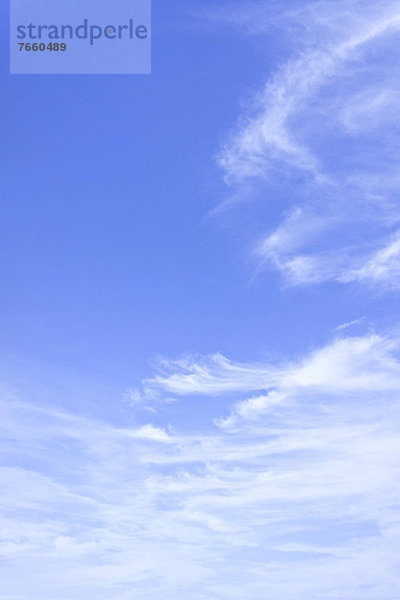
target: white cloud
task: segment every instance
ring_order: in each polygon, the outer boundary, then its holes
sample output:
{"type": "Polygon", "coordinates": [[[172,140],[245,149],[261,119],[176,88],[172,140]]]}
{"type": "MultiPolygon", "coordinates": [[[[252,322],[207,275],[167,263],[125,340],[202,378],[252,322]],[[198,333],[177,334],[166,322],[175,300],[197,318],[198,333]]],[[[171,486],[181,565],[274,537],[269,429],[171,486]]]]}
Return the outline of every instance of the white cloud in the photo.
{"type": "Polygon", "coordinates": [[[352,321],[343,323],[336,327],[336,331],[343,331],[348,329],[357,325],[363,324],[365,321],[364,317],[357,319],[352,321]]]}
{"type": "Polygon", "coordinates": [[[361,267],[354,269],[349,269],[342,274],[340,278],[344,282],[355,281],[369,283],[382,283],[393,288],[399,288],[400,284],[400,235],[398,234],[391,239],[387,246],[374,253],[361,267]]]}
{"type": "Polygon", "coordinates": [[[200,363],[184,361],[185,367],[183,371],[180,361],[168,363],[170,373],[158,375],[145,383],[166,392],[181,395],[201,394],[207,396],[237,392],[265,392],[240,401],[235,406],[234,413],[226,420],[218,421],[226,427],[236,425],[239,418],[254,419],[267,412],[278,404],[284,404],[302,394],[330,395],[362,393],[391,392],[400,390],[400,363],[397,356],[399,345],[397,340],[374,335],[370,336],[339,338],[330,345],[312,353],[302,360],[291,364],[246,365],[234,363],[219,355],[203,359],[200,363]]]}
{"type": "Polygon", "coordinates": [[[170,393],[179,395],[190,394],[206,394],[215,395],[224,394],[230,391],[244,391],[265,388],[266,382],[270,385],[274,385],[279,375],[275,370],[268,367],[262,367],[235,363],[218,353],[198,360],[188,358],[175,361],[164,361],[160,363],[161,374],[144,382],[144,390],[156,390],[160,388],[170,393]]]}
{"type": "MultiPolygon", "coordinates": [[[[226,21],[250,35],[271,35],[271,29],[281,32],[291,50],[282,53],[282,64],[269,75],[264,88],[221,150],[220,161],[227,182],[236,198],[241,188],[254,193],[254,187],[249,189],[249,180],[259,189],[256,197],[278,197],[281,208],[281,225],[264,233],[254,244],[257,263],[278,269],[291,285],[313,284],[328,281],[374,285],[395,279],[397,261],[392,253],[387,264],[385,255],[370,256],[373,249],[386,244],[386,240],[394,235],[398,225],[398,167],[400,160],[397,132],[400,85],[398,76],[400,16],[399,3],[386,0],[383,4],[355,1],[298,3],[290,7],[262,2],[228,11],[226,21]]],[[[218,12],[213,18],[222,23],[223,15],[218,12]]],[[[397,253],[395,246],[387,252],[397,253]]]]}
{"type": "Polygon", "coordinates": [[[221,357],[163,364],[168,374],[158,375],[151,381],[161,394],[224,396],[230,422],[205,434],[166,431],[152,424],[121,428],[59,410],[6,400],[2,404],[2,494],[0,498],[3,566],[1,598],[44,600],[80,598],[127,600],[131,597],[175,599],[179,595],[195,599],[264,598],[266,588],[285,600],[324,596],[354,599],[393,600],[399,589],[397,557],[400,543],[398,520],[400,462],[399,410],[400,370],[397,338],[375,336],[339,339],[290,364],[237,364],[221,357]],[[249,397],[247,393],[260,388],[267,390],[249,397]],[[237,393],[243,397],[238,403],[230,399],[237,393]]]}
{"type": "MultiPolygon", "coordinates": [[[[306,170],[324,179],[325,173],[319,173],[319,161],[306,145],[296,139],[294,123],[290,120],[296,115],[300,115],[314,101],[322,86],[333,79],[346,77],[345,62],[357,60],[359,49],[383,35],[389,35],[400,27],[400,15],[397,4],[387,2],[386,11],[370,11],[371,4],[364,6],[359,2],[355,3],[358,19],[354,20],[355,10],[343,14],[343,2],[336,7],[332,2],[317,3],[308,5],[308,10],[288,15],[289,18],[310,19],[310,27],[320,28],[323,18],[331,25],[329,37],[315,49],[309,50],[300,57],[289,62],[267,83],[265,91],[259,97],[259,114],[247,120],[223,151],[221,157],[221,164],[226,172],[228,179],[239,179],[250,176],[266,176],[270,165],[280,160],[287,161],[289,167],[294,166],[302,170],[306,170]],[[342,19],[342,27],[338,27],[338,19],[342,19]]],[[[369,102],[364,98],[363,107],[359,109],[363,114],[390,106],[391,90],[381,90],[379,95],[372,99],[368,93],[369,102]]],[[[349,123],[349,111],[345,122],[349,123]]]]}

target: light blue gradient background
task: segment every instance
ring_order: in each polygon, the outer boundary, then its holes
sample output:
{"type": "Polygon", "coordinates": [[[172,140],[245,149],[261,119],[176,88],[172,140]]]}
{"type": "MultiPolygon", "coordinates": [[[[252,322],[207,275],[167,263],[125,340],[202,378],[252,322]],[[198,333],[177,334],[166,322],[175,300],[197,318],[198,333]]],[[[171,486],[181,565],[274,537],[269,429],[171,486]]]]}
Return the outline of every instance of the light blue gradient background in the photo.
{"type": "Polygon", "coordinates": [[[1,6],[1,177],[0,252],[1,267],[0,320],[1,393],[0,600],[328,600],[399,600],[400,491],[400,339],[398,321],[400,278],[400,223],[398,206],[400,13],[398,3],[342,0],[253,2],[178,1],[152,4],[152,76],[9,76],[9,13],[1,6]]]}

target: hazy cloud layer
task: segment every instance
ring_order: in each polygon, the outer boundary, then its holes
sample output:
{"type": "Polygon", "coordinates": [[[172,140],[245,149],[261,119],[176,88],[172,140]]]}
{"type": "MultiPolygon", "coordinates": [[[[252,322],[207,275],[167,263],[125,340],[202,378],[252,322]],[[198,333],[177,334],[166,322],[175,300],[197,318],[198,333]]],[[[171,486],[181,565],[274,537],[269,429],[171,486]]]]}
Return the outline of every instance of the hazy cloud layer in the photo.
{"type": "Polygon", "coordinates": [[[144,382],[144,387],[158,390],[160,397],[201,395],[210,402],[217,395],[226,398],[226,414],[215,413],[215,425],[206,433],[191,434],[149,425],[123,429],[92,419],[11,400],[2,404],[2,543],[3,568],[1,598],[43,600],[82,598],[123,600],[134,597],[154,599],[159,595],[171,600],[179,596],[211,600],[249,597],[262,600],[267,590],[271,598],[305,600],[310,598],[397,599],[400,590],[398,553],[400,530],[398,522],[400,451],[398,395],[400,388],[399,339],[375,336],[340,338],[290,364],[238,365],[220,356],[163,364],[163,372],[144,382]],[[240,401],[230,402],[231,394],[240,394],[240,401]]]}

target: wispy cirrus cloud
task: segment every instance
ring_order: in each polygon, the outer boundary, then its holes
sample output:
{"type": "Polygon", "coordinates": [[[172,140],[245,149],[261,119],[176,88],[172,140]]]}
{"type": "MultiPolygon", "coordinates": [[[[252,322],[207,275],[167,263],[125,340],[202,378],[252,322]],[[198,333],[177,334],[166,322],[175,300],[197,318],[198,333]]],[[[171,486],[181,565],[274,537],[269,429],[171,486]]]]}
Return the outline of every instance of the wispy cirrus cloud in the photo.
{"type": "Polygon", "coordinates": [[[220,355],[211,356],[199,362],[193,361],[172,361],[168,363],[169,372],[165,372],[144,383],[145,387],[150,386],[177,396],[199,394],[206,396],[213,396],[236,392],[258,392],[255,396],[237,403],[231,416],[225,421],[220,422],[225,426],[235,425],[242,418],[257,419],[277,405],[295,401],[299,395],[329,396],[376,393],[386,391],[392,393],[400,389],[400,363],[398,359],[399,344],[395,339],[372,335],[363,337],[339,338],[330,345],[311,353],[303,359],[293,363],[285,364],[246,365],[233,363],[220,355]]]}
{"type": "MultiPolygon", "coordinates": [[[[281,205],[281,225],[262,234],[254,244],[254,255],[259,264],[278,269],[290,284],[307,284],[331,281],[374,285],[378,280],[392,288],[398,286],[392,277],[395,260],[393,252],[386,268],[380,267],[378,279],[373,253],[389,247],[398,229],[398,167],[400,156],[397,131],[400,82],[398,77],[400,16],[399,3],[388,0],[378,6],[371,2],[314,2],[285,6],[260,2],[234,11],[227,19],[230,24],[243,25],[242,29],[250,35],[269,35],[273,28],[282,32],[290,50],[283,54],[282,63],[271,72],[266,83],[221,150],[219,161],[229,186],[235,190],[245,187],[248,193],[249,180],[257,189],[257,197],[276,196],[281,205]]],[[[223,22],[223,15],[213,16],[223,22]]]]}
{"type": "Polygon", "coordinates": [[[163,395],[183,398],[193,395],[224,397],[227,415],[215,413],[216,426],[205,433],[193,430],[190,434],[149,424],[122,428],[50,407],[43,408],[13,399],[1,402],[2,493],[1,497],[3,569],[1,598],[63,599],[84,598],[125,600],[132,596],[151,599],[160,594],[171,600],[182,594],[194,599],[264,598],[266,589],[284,599],[326,596],[373,600],[394,599],[399,592],[398,555],[400,530],[398,520],[400,462],[398,396],[400,389],[399,340],[395,337],[370,336],[341,338],[288,364],[237,364],[219,356],[164,363],[162,372],[144,383],[163,395]]]}
{"type": "Polygon", "coordinates": [[[396,233],[396,235],[389,241],[387,245],[374,253],[366,260],[364,264],[357,268],[344,270],[341,276],[341,281],[357,281],[369,283],[381,283],[392,288],[398,288],[400,279],[400,234],[396,233]]]}

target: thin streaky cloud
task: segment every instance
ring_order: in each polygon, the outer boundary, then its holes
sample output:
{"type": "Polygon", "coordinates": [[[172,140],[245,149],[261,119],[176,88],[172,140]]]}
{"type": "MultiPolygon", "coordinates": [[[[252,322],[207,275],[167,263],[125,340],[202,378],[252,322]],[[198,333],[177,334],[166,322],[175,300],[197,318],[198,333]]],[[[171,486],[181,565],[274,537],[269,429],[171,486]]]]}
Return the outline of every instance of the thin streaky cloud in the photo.
{"type": "Polygon", "coordinates": [[[125,600],[133,595],[149,600],[161,593],[169,600],[180,594],[200,600],[242,598],[245,593],[256,599],[264,598],[266,587],[286,600],[332,595],[332,579],[338,597],[394,600],[400,588],[398,576],[400,447],[398,401],[400,386],[399,340],[394,336],[341,337],[290,364],[239,365],[221,357],[200,359],[199,366],[185,359],[185,372],[179,362],[169,363],[169,375],[155,375],[153,385],[169,395],[173,387],[180,398],[201,392],[201,380],[207,382],[202,395],[224,394],[228,413],[209,433],[168,431],[149,422],[137,427],[115,427],[94,418],[5,398],[2,404],[2,452],[8,463],[1,469],[2,542],[0,549],[3,557],[1,598],[29,597],[35,600],[82,598],[125,600]],[[269,387],[273,378],[276,388],[265,395],[248,398],[247,393],[252,387],[269,387]],[[24,578],[16,577],[23,564],[30,566],[24,578]],[[242,403],[230,400],[233,393],[242,394],[242,403]],[[28,452],[30,464],[22,459],[28,452]],[[284,576],[290,563],[290,577],[284,576]]]}
{"type": "MultiPolygon", "coordinates": [[[[366,285],[384,284],[387,289],[396,289],[397,247],[393,239],[399,224],[397,192],[400,155],[397,138],[397,107],[400,96],[400,83],[398,75],[400,13],[398,3],[388,1],[378,7],[373,2],[328,2],[324,1],[277,11],[263,2],[235,8],[226,21],[242,22],[248,35],[262,35],[262,22],[267,36],[270,27],[302,30],[301,35],[293,35],[290,44],[290,57],[269,74],[264,88],[221,149],[219,162],[233,197],[254,195],[261,199],[277,196],[281,207],[281,224],[274,229],[265,224],[266,232],[253,241],[253,256],[258,266],[276,268],[290,285],[309,285],[328,281],[366,285]],[[282,196],[279,192],[279,183],[292,182],[291,190],[282,196]],[[257,16],[258,25],[254,30],[246,25],[257,16]],[[372,252],[376,247],[386,248],[373,257],[372,252]]],[[[222,13],[214,16],[222,23],[222,13]]]]}

